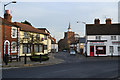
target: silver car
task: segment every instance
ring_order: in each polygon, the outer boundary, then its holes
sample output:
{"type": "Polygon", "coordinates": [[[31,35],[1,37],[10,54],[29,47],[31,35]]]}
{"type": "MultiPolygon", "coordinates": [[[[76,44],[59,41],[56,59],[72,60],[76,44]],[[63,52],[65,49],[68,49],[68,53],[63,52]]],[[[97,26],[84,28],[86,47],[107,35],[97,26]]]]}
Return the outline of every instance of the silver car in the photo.
{"type": "Polygon", "coordinates": [[[74,50],[70,50],[70,55],[75,55],[76,53],[74,50]]]}

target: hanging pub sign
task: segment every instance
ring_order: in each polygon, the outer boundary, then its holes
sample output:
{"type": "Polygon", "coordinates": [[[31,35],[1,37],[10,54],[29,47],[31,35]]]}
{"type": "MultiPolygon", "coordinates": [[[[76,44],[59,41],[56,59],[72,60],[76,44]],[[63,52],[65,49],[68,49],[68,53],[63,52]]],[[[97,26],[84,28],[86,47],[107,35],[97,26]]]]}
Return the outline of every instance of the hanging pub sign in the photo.
{"type": "Polygon", "coordinates": [[[90,42],[90,45],[104,45],[104,42],[90,42]]]}
{"type": "Polygon", "coordinates": [[[116,45],[120,45],[120,41],[113,41],[112,44],[116,45]]]}

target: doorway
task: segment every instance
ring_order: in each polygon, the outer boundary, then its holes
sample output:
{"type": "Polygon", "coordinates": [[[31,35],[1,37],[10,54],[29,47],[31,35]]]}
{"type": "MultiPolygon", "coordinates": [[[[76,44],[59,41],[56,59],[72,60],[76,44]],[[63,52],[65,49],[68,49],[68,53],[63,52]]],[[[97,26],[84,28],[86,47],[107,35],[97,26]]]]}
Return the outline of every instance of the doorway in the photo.
{"type": "Polygon", "coordinates": [[[90,56],[94,56],[94,46],[90,46],[90,56]]]}

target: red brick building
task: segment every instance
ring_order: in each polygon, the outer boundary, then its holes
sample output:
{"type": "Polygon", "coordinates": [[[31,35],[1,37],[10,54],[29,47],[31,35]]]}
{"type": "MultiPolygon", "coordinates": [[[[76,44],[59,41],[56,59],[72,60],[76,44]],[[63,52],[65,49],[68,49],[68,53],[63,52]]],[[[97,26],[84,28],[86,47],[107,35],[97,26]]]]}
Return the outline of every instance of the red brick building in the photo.
{"type": "Polygon", "coordinates": [[[64,32],[64,39],[59,40],[58,45],[59,51],[66,49],[69,50],[70,48],[70,44],[75,42],[75,33],[71,31],[71,26],[69,22],[68,31],[66,32],[64,32]]]}
{"type": "Polygon", "coordinates": [[[18,48],[19,44],[18,41],[19,31],[19,27],[15,25],[15,24],[11,22],[12,16],[10,15],[8,10],[6,10],[4,16],[4,18],[1,18],[0,16],[0,20],[1,22],[0,23],[3,23],[1,24],[0,25],[1,30],[2,32],[2,36],[1,34],[2,40],[2,44],[1,43],[0,45],[2,45],[1,51],[1,53],[2,59],[6,53],[7,54],[11,56],[12,55],[18,55],[19,51],[19,46],[18,48]]]}

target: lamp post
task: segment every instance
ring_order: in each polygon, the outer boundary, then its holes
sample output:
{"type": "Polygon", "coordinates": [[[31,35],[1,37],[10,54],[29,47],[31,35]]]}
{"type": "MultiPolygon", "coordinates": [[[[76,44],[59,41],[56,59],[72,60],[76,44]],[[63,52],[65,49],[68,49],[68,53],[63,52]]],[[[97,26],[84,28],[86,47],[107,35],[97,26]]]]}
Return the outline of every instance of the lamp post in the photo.
{"type": "MultiPolygon", "coordinates": [[[[85,53],[87,57],[87,51],[86,53],[87,49],[87,41],[85,43],[85,50],[86,48],[85,53]]],[[[86,22],[77,21],[77,23],[81,23],[86,25],[86,22]]],[[[85,39],[87,40],[86,31],[86,27],[85,30],[85,39]]]]}
{"type": "Polygon", "coordinates": [[[11,1],[13,2],[10,2],[6,4],[4,4],[4,15],[5,13],[5,7],[10,4],[12,3],[16,3],[16,1],[11,1]]]}
{"type": "MultiPolygon", "coordinates": [[[[5,24],[3,24],[3,48],[4,46],[5,34],[5,24]]],[[[11,1],[13,2],[10,2],[6,4],[4,4],[4,16],[5,14],[5,7],[8,5],[12,3],[16,3],[16,1],[11,1]]],[[[6,61],[4,57],[5,57],[4,54],[4,47],[3,49],[3,61],[5,61],[5,63],[7,62],[6,61]]],[[[6,65],[7,65],[8,64],[6,64],[6,65]]]]}

